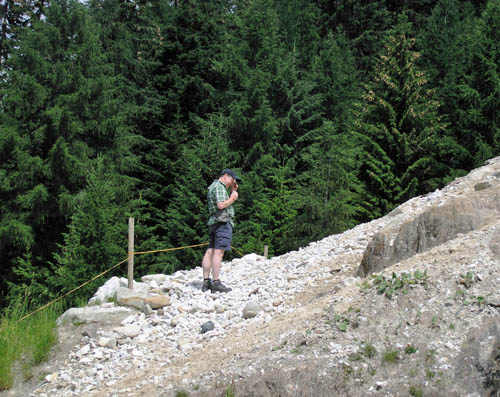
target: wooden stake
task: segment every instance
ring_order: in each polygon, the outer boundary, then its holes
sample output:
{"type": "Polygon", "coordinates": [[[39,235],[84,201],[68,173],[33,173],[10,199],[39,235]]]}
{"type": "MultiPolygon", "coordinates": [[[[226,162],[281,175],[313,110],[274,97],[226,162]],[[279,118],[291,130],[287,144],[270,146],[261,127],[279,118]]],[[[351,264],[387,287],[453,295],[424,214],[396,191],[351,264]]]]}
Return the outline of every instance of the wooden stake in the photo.
{"type": "Polygon", "coordinates": [[[134,218],[129,216],[128,235],[128,269],[127,273],[128,279],[128,288],[133,290],[133,284],[134,278],[133,280],[134,266],[134,218]]]}
{"type": "Polygon", "coordinates": [[[264,245],[264,257],[267,258],[268,256],[268,245],[264,245]]]}

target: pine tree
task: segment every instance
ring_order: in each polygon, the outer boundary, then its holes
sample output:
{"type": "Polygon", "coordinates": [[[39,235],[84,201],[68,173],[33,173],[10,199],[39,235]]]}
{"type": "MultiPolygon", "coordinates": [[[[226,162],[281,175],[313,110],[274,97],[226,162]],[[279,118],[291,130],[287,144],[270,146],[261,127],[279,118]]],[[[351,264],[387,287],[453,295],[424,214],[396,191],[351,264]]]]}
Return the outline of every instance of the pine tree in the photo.
{"type": "Polygon", "coordinates": [[[500,4],[496,1],[489,1],[479,20],[475,26],[474,32],[468,37],[472,44],[472,55],[468,69],[462,78],[457,88],[460,101],[457,113],[459,128],[456,133],[459,141],[469,152],[471,156],[471,167],[477,167],[485,160],[497,155],[500,151],[500,125],[498,121],[497,112],[500,105],[500,51],[498,44],[500,37],[500,4]]]}
{"type": "Polygon", "coordinates": [[[373,69],[376,55],[382,48],[383,38],[385,33],[394,23],[393,17],[387,8],[386,2],[382,1],[358,0],[350,0],[339,2],[333,2],[325,0],[317,1],[322,11],[323,24],[324,28],[323,36],[325,36],[330,32],[336,32],[338,28],[342,29],[352,44],[358,67],[365,75],[373,69]]]}
{"type": "Polygon", "coordinates": [[[312,132],[315,137],[312,143],[301,152],[301,161],[308,165],[307,169],[296,178],[298,186],[294,199],[294,207],[297,214],[293,223],[293,242],[292,247],[302,246],[310,242],[345,230],[355,225],[355,220],[361,208],[357,203],[359,199],[359,182],[356,177],[357,169],[355,162],[356,149],[354,145],[354,140],[348,132],[340,133],[333,122],[325,121],[324,125],[316,131],[312,132]]]}
{"type": "Polygon", "coordinates": [[[89,17],[86,8],[76,1],[63,0],[53,2],[44,19],[34,21],[31,29],[23,34],[16,49],[8,60],[9,72],[1,87],[2,99],[2,128],[8,132],[6,140],[2,142],[2,166],[5,170],[2,197],[2,224],[10,224],[0,238],[10,242],[2,246],[1,252],[6,259],[5,273],[9,272],[19,258],[29,251],[35,266],[45,267],[62,238],[74,209],[74,198],[82,190],[90,160],[101,154],[121,173],[133,160],[129,148],[130,131],[125,122],[120,92],[116,90],[110,67],[102,51],[97,34],[98,28],[89,17]],[[7,234],[13,228],[23,232],[23,238],[14,239],[7,234]]]}
{"type": "Polygon", "coordinates": [[[360,132],[364,150],[361,160],[362,164],[360,177],[366,185],[368,194],[364,205],[370,215],[376,217],[384,214],[397,204],[417,194],[422,194],[439,186],[441,171],[446,165],[438,163],[439,139],[445,126],[436,112],[440,104],[435,100],[433,91],[426,87],[427,79],[424,72],[419,69],[416,62],[420,54],[414,50],[414,40],[411,36],[411,25],[403,15],[388,37],[375,69],[372,83],[366,84],[363,101],[359,106],[359,117],[354,126],[355,130],[360,132]]]}
{"type": "MultiPolygon", "coordinates": [[[[417,46],[422,49],[422,56],[419,61],[429,77],[429,83],[435,90],[437,99],[443,103],[439,110],[443,118],[448,124],[445,134],[440,140],[440,159],[449,166],[448,175],[444,178],[445,183],[465,174],[470,166],[472,157],[462,138],[463,130],[459,90],[458,88],[466,73],[471,63],[471,55],[474,51],[474,44],[469,39],[471,30],[475,23],[473,7],[467,2],[461,2],[457,0],[440,0],[434,8],[425,25],[417,37],[417,46]]],[[[446,172],[443,168],[442,173],[446,172]]]]}

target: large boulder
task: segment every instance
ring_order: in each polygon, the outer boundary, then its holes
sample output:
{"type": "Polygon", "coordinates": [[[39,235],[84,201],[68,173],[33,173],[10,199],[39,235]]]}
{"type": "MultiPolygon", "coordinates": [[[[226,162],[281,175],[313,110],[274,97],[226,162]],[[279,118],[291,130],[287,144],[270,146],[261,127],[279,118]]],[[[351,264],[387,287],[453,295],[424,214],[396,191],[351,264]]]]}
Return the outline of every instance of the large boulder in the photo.
{"type": "Polygon", "coordinates": [[[468,333],[467,337],[462,346],[461,351],[457,360],[457,366],[455,372],[455,380],[464,394],[482,396],[496,396],[500,395],[500,319],[496,318],[491,318],[484,321],[478,328],[474,328],[468,333]]]}
{"type": "Polygon", "coordinates": [[[479,228],[500,217],[500,183],[496,183],[476,184],[474,188],[467,189],[460,195],[450,198],[442,203],[431,206],[418,215],[400,224],[396,223],[387,226],[375,234],[365,251],[356,275],[363,277],[381,270],[418,253],[423,252],[454,238],[461,233],[466,233],[479,228]]]}
{"type": "MultiPolygon", "coordinates": [[[[95,305],[97,306],[102,304],[116,299],[116,294],[119,288],[128,288],[128,279],[123,277],[119,278],[115,276],[111,278],[97,290],[93,297],[89,300],[88,305],[90,306],[95,305]]],[[[133,284],[133,290],[142,294],[149,294],[150,287],[147,282],[136,282],[134,279],[133,284]]]]}
{"type": "Polygon", "coordinates": [[[114,325],[119,324],[127,317],[134,313],[132,309],[124,307],[108,306],[110,307],[102,306],[92,306],[94,307],[71,308],[65,312],[57,319],[56,324],[60,326],[68,324],[78,325],[92,323],[98,323],[102,325],[114,325]]]}

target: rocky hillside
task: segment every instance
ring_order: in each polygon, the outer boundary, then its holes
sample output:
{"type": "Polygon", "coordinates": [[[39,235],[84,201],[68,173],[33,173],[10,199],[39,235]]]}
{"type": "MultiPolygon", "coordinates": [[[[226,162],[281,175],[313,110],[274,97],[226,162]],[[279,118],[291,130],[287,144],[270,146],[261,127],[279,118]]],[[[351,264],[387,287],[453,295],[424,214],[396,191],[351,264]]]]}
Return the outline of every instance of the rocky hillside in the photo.
{"type": "Polygon", "coordinates": [[[112,279],[95,296],[89,308],[69,311],[60,320],[60,342],[51,361],[42,368],[41,384],[19,385],[9,394],[41,396],[320,396],[497,396],[500,388],[500,157],[440,190],[408,201],[386,216],[314,243],[297,251],[269,259],[252,254],[223,265],[222,280],[234,289],[225,295],[201,292],[201,268],[165,275],[145,275],[130,296],[120,285],[124,280],[112,279]]]}

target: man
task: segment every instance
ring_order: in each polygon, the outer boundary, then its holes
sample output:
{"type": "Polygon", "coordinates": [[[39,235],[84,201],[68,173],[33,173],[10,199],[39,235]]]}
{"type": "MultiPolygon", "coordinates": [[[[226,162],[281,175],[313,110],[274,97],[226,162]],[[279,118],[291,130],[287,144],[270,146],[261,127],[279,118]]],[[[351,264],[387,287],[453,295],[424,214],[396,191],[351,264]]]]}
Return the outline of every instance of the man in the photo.
{"type": "Polygon", "coordinates": [[[209,233],[209,246],[205,253],[202,261],[203,275],[204,280],[202,287],[202,291],[212,290],[210,292],[228,292],[232,290],[220,282],[220,273],[224,251],[231,250],[232,232],[234,225],[234,218],[235,212],[232,205],[238,198],[238,183],[242,180],[230,169],[224,169],[220,174],[219,178],[214,181],[208,188],[208,209],[210,217],[208,221],[209,233]],[[210,278],[210,272],[212,272],[213,282],[210,278]],[[230,187],[231,195],[227,194],[230,187]]]}

